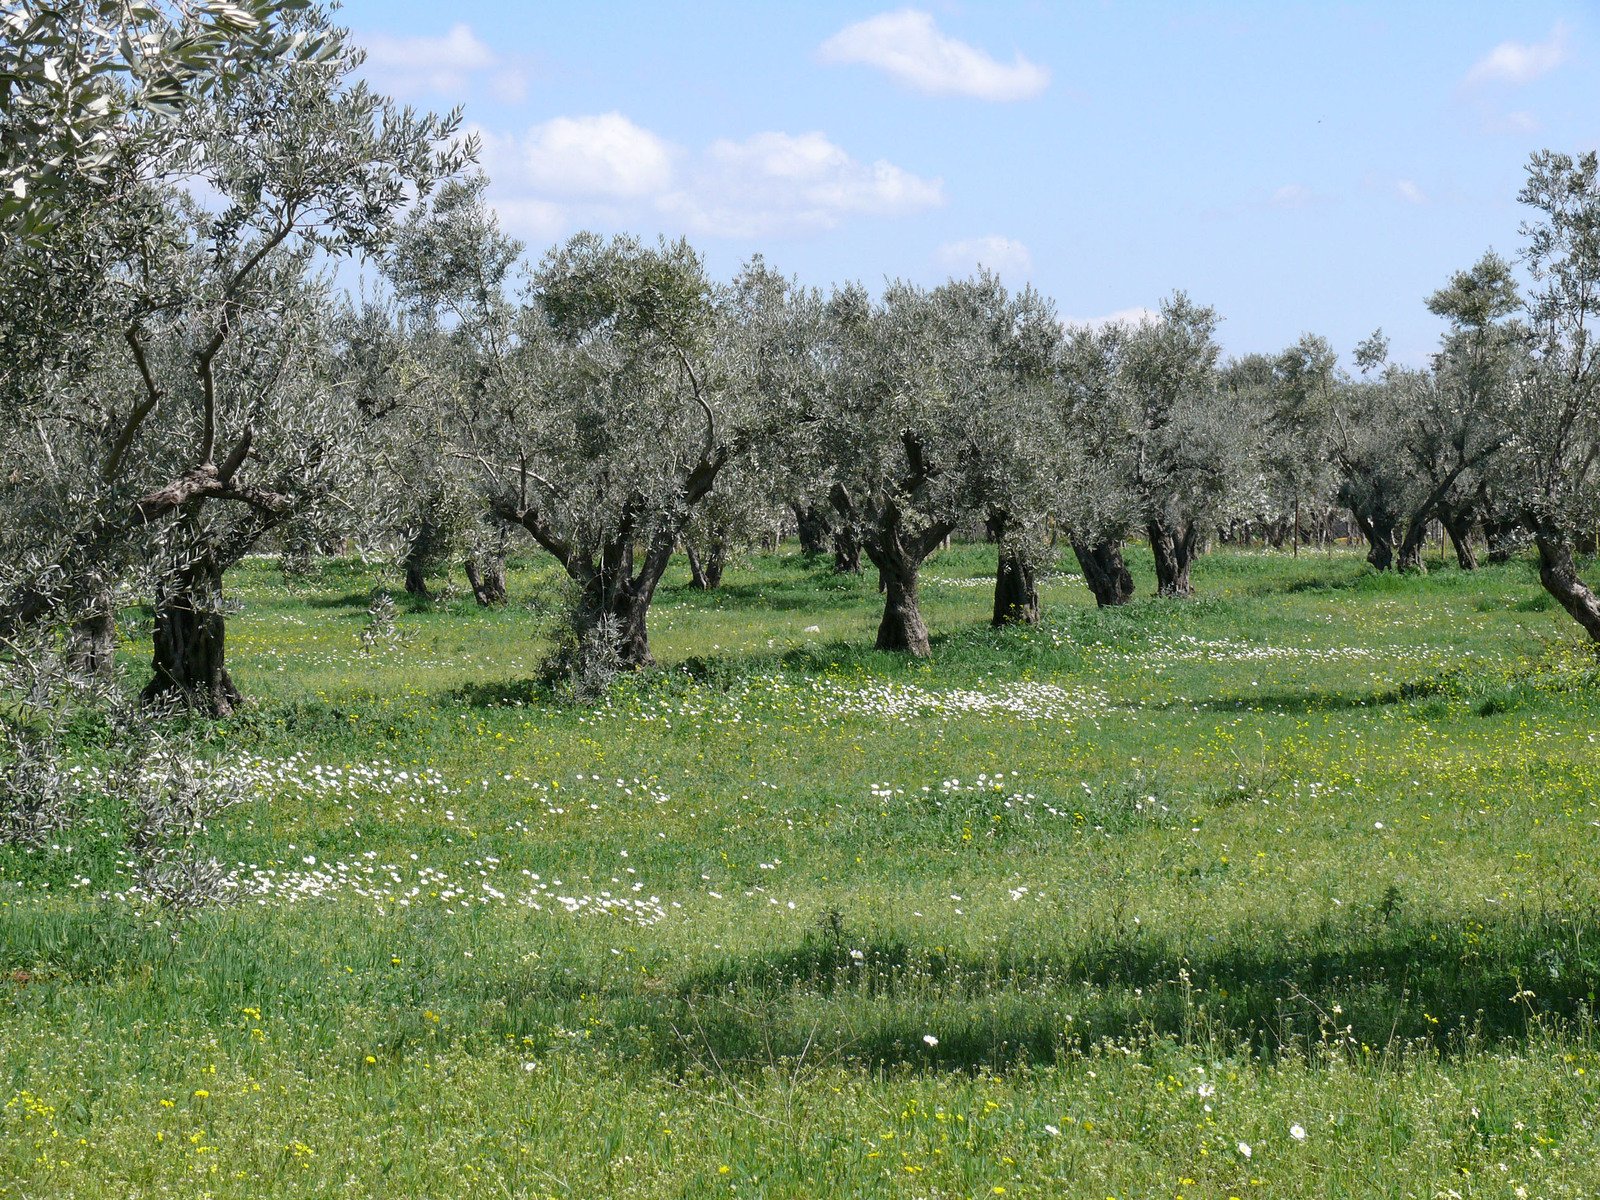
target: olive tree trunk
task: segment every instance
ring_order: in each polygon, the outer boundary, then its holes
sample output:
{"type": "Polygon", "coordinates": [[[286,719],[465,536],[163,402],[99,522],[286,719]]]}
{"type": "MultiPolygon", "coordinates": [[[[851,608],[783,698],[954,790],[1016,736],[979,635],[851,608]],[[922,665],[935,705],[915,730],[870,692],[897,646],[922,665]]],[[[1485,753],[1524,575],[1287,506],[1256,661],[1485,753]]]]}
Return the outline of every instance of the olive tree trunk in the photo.
{"type": "Polygon", "coordinates": [[[1111,607],[1125,605],[1134,597],[1134,585],[1132,577],[1124,562],[1121,543],[1117,541],[1102,541],[1091,544],[1075,538],[1071,543],[1085,580],[1099,607],[1111,607]]]}
{"type": "Polygon", "coordinates": [[[728,556],[726,544],[713,540],[707,546],[702,556],[691,543],[685,541],[685,549],[691,571],[691,586],[700,590],[714,590],[720,587],[726,567],[728,556]]]}
{"type": "Polygon", "coordinates": [[[992,624],[997,627],[1010,624],[1038,624],[1042,615],[1034,565],[1017,551],[1002,549],[997,569],[992,624]]]}
{"type": "Polygon", "coordinates": [[[95,596],[88,609],[72,626],[67,639],[67,659],[70,670],[79,678],[106,681],[113,675],[116,640],[116,604],[114,591],[104,590],[95,596]]]}
{"type": "Polygon", "coordinates": [[[918,530],[907,527],[904,510],[895,502],[884,503],[869,514],[859,513],[844,486],[835,484],[834,501],[846,527],[861,528],[860,544],[879,571],[879,587],[886,601],[875,644],[878,650],[905,652],[917,657],[929,657],[931,649],[927,628],[920,611],[917,583],[920,569],[927,556],[941,546],[954,529],[953,521],[936,521],[918,530]]]}
{"type": "Polygon", "coordinates": [[[425,598],[429,596],[426,578],[426,565],[430,548],[434,539],[430,522],[426,517],[409,542],[403,563],[404,573],[404,588],[408,594],[425,598]]]}
{"type": "Polygon", "coordinates": [[[992,624],[996,627],[1012,624],[1038,624],[1041,613],[1034,564],[1023,549],[1017,546],[1009,535],[1013,532],[1009,513],[995,512],[987,516],[986,527],[991,539],[1000,545],[995,582],[992,624]]]}
{"type": "Polygon", "coordinates": [[[488,552],[483,554],[470,556],[464,561],[464,570],[476,602],[483,607],[497,607],[505,605],[508,598],[505,554],[498,552],[488,552]]]}
{"type": "Polygon", "coordinates": [[[834,559],[833,568],[834,574],[862,574],[860,542],[853,529],[845,525],[833,532],[832,541],[834,559]]]}
{"type": "Polygon", "coordinates": [[[1399,547],[1395,563],[1396,569],[1403,573],[1426,573],[1424,554],[1427,531],[1429,521],[1425,516],[1414,520],[1407,525],[1399,547]]]}
{"type": "Polygon", "coordinates": [[[1472,536],[1475,522],[1469,509],[1451,509],[1444,515],[1443,522],[1456,557],[1459,569],[1466,571],[1476,570],[1478,566],[1477,555],[1472,536]]]}
{"type": "Polygon", "coordinates": [[[926,658],[931,652],[928,631],[920,611],[918,591],[918,575],[920,564],[887,560],[879,564],[880,580],[885,598],[885,605],[875,644],[877,650],[906,652],[915,657],[926,658]]]}
{"type": "Polygon", "coordinates": [[[1373,519],[1363,512],[1352,508],[1352,516],[1368,547],[1367,562],[1380,572],[1390,570],[1394,563],[1393,524],[1383,519],[1373,519]]]}
{"type": "Polygon", "coordinates": [[[1547,528],[1536,530],[1534,538],[1539,558],[1540,580],[1545,588],[1579,624],[1593,641],[1600,642],[1600,599],[1582,579],[1577,569],[1571,541],[1559,531],[1547,528]]]}
{"type": "Polygon", "coordinates": [[[1185,523],[1174,529],[1153,520],[1148,526],[1148,534],[1155,561],[1158,596],[1187,598],[1195,593],[1189,576],[1198,539],[1197,528],[1191,523],[1185,523]]]}
{"type": "Polygon", "coordinates": [[[146,704],[178,705],[205,716],[228,716],[243,700],[225,664],[226,637],[225,618],[222,608],[222,567],[214,550],[208,547],[197,552],[157,586],[152,659],[153,677],[141,695],[146,704]]]}
{"type": "Polygon", "coordinates": [[[818,505],[805,505],[793,504],[791,508],[796,521],[797,533],[802,553],[808,557],[816,557],[826,554],[829,549],[830,527],[826,512],[818,505]]]}

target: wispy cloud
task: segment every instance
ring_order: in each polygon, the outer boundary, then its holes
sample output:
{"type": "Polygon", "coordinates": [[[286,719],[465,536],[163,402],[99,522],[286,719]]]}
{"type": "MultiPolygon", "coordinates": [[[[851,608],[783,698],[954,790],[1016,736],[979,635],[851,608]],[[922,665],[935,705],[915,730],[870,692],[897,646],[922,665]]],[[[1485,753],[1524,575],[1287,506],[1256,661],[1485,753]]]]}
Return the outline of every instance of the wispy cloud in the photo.
{"type": "Polygon", "coordinates": [[[1471,67],[1463,82],[1470,88],[1489,84],[1526,85],[1558,68],[1569,58],[1569,28],[1563,23],[1558,23],[1545,41],[1534,43],[1502,42],[1471,67]]]}
{"type": "Polygon", "coordinates": [[[833,228],[853,217],[898,217],[940,205],[944,200],[942,181],[920,176],[885,160],[866,162],[856,159],[822,133],[761,132],[743,140],[718,140],[696,152],[678,146],[616,112],[593,116],[557,117],[517,137],[482,131],[485,164],[493,181],[491,196],[508,228],[532,240],[546,240],[581,223],[615,224],[665,221],[698,236],[744,238],[805,234],[833,228]]]}
{"type": "Polygon", "coordinates": [[[855,159],[820,132],[792,135],[781,132],[762,132],[742,141],[720,140],[712,144],[691,167],[684,188],[661,198],[662,211],[684,218],[691,232],[717,236],[748,237],[832,229],[851,216],[900,216],[943,204],[943,188],[941,180],[924,178],[882,159],[867,163],[855,159]]]}
{"type": "Polygon", "coordinates": [[[1025,278],[1032,274],[1033,262],[1029,248],[1018,240],[998,235],[993,234],[980,237],[949,242],[941,245],[934,254],[940,266],[955,272],[965,272],[979,267],[986,268],[1006,277],[1025,278]]]}
{"type": "Polygon", "coordinates": [[[1411,180],[1401,179],[1395,185],[1395,191],[1399,198],[1411,204],[1421,206],[1429,203],[1429,198],[1417,183],[1411,180]]]}
{"type": "Polygon", "coordinates": [[[1061,318],[1061,324],[1067,328],[1084,328],[1094,331],[1110,326],[1120,326],[1126,328],[1135,328],[1140,325],[1158,320],[1160,315],[1158,311],[1145,307],[1130,307],[1097,317],[1079,317],[1067,316],[1061,318]]]}
{"type": "Polygon", "coordinates": [[[367,52],[366,67],[368,76],[383,90],[403,98],[438,97],[460,100],[479,83],[485,83],[495,98],[510,104],[521,100],[526,92],[526,75],[493,52],[466,23],[456,23],[443,36],[398,37],[381,33],[366,35],[362,40],[367,52]]]}
{"type": "Polygon", "coordinates": [[[1305,207],[1313,202],[1315,196],[1309,188],[1299,183],[1288,183],[1276,189],[1267,202],[1274,207],[1290,209],[1305,207]]]}
{"type": "Polygon", "coordinates": [[[877,15],[846,27],[824,42],[818,51],[825,62],[861,64],[879,68],[904,85],[928,94],[966,96],[991,101],[1014,101],[1036,97],[1049,86],[1050,72],[1017,53],[1009,64],[998,60],[986,52],[941,32],[932,15],[911,8],[877,15]]]}

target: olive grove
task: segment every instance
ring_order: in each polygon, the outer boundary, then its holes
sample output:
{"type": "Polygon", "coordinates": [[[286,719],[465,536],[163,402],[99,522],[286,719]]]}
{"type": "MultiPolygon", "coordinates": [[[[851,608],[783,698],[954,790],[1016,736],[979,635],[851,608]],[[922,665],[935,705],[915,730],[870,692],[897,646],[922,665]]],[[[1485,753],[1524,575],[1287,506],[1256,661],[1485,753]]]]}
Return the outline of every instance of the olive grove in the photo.
{"type": "Polygon", "coordinates": [[[1600,195],[1594,155],[1535,154],[1520,198],[1531,214],[1515,261],[1488,252],[1424,300],[1443,330],[1427,364],[1392,363],[1381,332],[1358,346],[1347,369],[1327,341],[1308,332],[1280,352],[1224,357],[1218,312],[1176,291],[1143,321],[1090,328],[1063,325],[1050,299],[986,272],[929,286],[902,280],[813,291],[756,258],[722,281],[688,241],[577,233],[538,253],[503,232],[459,119],[402,109],[358,80],[362,53],[314,0],[45,5],[26,0],[1,17],[0,235],[0,630],[10,648],[54,639],[77,678],[112,679],[119,611],[145,601],[153,614],[146,705],[226,716],[244,699],[226,665],[226,573],[249,552],[313,558],[352,547],[391,560],[407,591],[426,604],[439,577],[460,568],[482,606],[507,603],[506,557],[521,547],[551,556],[568,582],[557,665],[635,669],[652,662],[647,615],[676,553],[685,554],[694,586],[714,589],[739,553],[793,534],[820,570],[875,569],[884,604],[876,647],[926,657],[933,647],[918,595],[923,564],[954,535],[983,533],[998,544],[993,623],[1040,620],[1039,575],[1069,546],[1098,605],[1127,606],[1137,595],[1127,547],[1147,546],[1160,602],[1194,595],[1193,564],[1213,541],[1359,537],[1375,570],[1421,571],[1435,530],[1464,571],[1532,545],[1545,588],[1598,641],[1600,605],[1579,569],[1600,525],[1600,372],[1591,331],[1600,272],[1600,195]],[[344,258],[370,264],[358,297],[336,291],[328,268],[344,258]]]}

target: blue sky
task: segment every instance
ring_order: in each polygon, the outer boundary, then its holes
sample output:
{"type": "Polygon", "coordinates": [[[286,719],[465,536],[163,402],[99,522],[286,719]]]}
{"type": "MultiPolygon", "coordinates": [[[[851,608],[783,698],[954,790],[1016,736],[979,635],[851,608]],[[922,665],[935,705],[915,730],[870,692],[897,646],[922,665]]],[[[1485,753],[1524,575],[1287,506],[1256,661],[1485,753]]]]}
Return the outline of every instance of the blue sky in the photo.
{"type": "Polygon", "coordinates": [[[536,251],[579,228],[689,236],[722,276],[754,251],[810,284],[903,277],[931,284],[982,262],[1053,297],[1064,317],[1095,321],[1150,308],[1176,287],[1219,309],[1228,351],[1277,350],[1308,330],[1328,336],[1343,353],[1378,324],[1390,333],[1397,358],[1420,362],[1439,332],[1422,299],[1490,246],[1510,255],[1519,249],[1517,193],[1530,152],[1545,147],[1577,152],[1600,144],[1595,4],[1240,4],[1208,8],[1163,3],[931,3],[911,8],[839,3],[538,3],[347,0],[340,18],[372,52],[367,71],[376,84],[410,102],[443,109],[459,103],[485,140],[485,162],[504,223],[536,251]]]}

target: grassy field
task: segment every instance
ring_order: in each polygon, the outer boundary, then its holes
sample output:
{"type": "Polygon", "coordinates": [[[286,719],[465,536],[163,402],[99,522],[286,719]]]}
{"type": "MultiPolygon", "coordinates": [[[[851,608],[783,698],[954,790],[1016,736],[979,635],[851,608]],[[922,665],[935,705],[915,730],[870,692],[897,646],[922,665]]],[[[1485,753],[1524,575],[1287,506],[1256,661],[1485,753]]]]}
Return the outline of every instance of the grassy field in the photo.
{"type": "MultiPolygon", "coordinates": [[[[791,553],[751,560],[716,594],[695,594],[675,568],[651,619],[662,665],[590,711],[555,704],[536,687],[541,565],[513,571],[511,607],[484,614],[466,598],[400,606],[400,644],[365,654],[359,641],[377,569],[337,562],[291,592],[269,562],[242,568],[229,657],[252,709],[208,736],[219,786],[244,799],[208,835],[240,895],[181,929],[120,899],[128,881],[92,821],[44,852],[0,851],[0,1196],[11,1197],[1219,1197],[1551,1197],[1600,1195],[1600,1040],[1591,1014],[1600,977],[1600,681],[1527,564],[1380,578],[1353,555],[1214,553],[1195,570],[1202,599],[1097,612],[1074,576],[1051,577],[1041,627],[998,633],[987,628],[993,549],[975,545],[931,560],[923,586],[935,657],[919,664],[870,652],[878,602],[871,580],[836,579],[791,553]]],[[[125,652],[137,675],[146,650],[134,615],[125,652]]]]}

